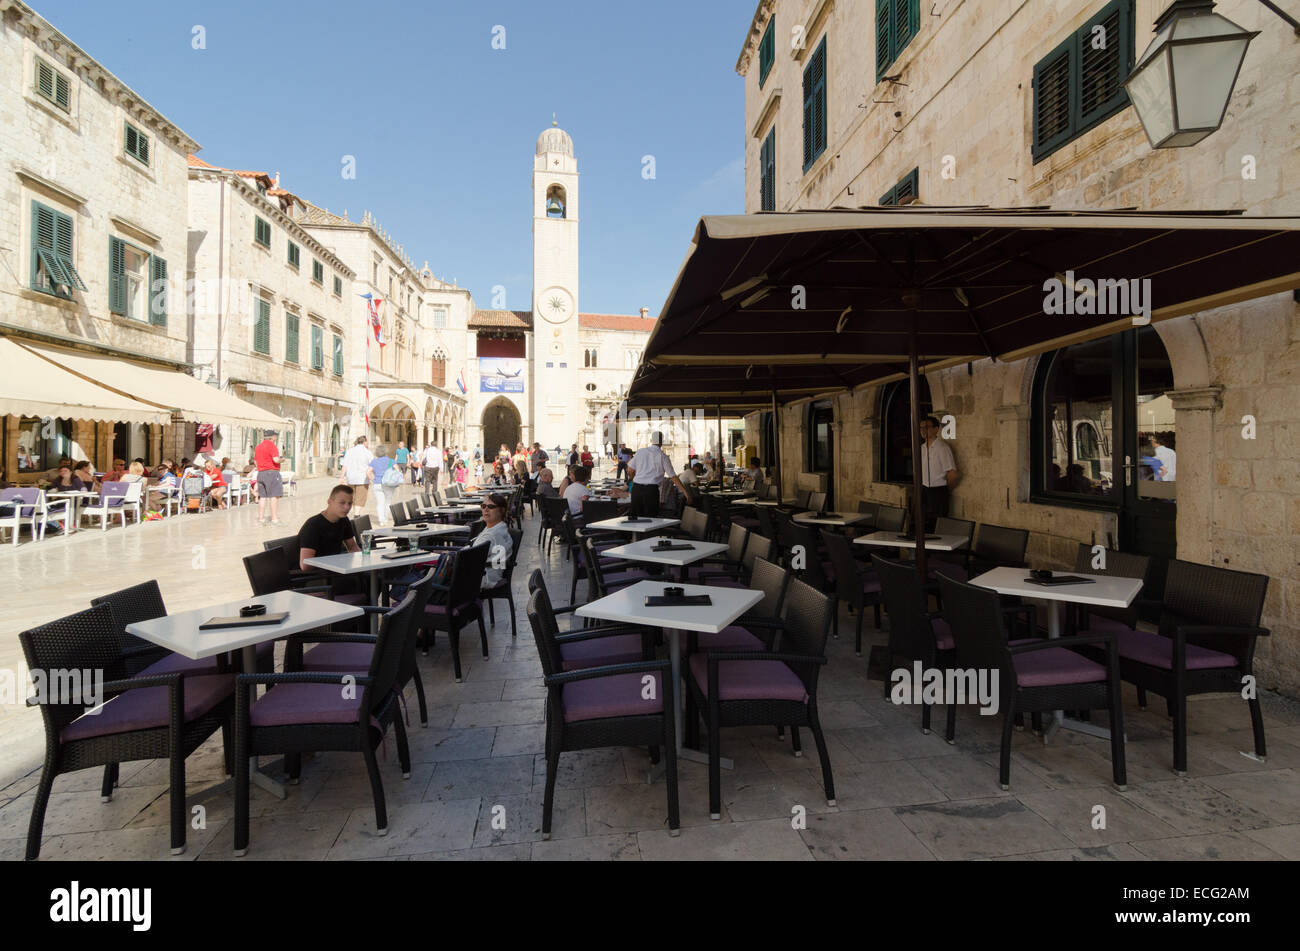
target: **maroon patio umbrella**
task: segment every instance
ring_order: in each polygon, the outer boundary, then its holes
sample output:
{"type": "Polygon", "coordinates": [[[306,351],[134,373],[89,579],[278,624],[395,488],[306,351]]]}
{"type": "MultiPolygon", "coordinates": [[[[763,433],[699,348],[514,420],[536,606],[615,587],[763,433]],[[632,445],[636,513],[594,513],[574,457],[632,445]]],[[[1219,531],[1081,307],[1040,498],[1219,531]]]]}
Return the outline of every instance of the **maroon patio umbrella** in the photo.
{"type": "MultiPolygon", "coordinates": [[[[920,368],[939,369],[984,358],[1011,361],[1152,322],[1300,288],[1300,217],[1245,217],[1231,212],[1162,213],[911,207],[703,217],[629,391],[629,405],[643,407],[699,404],[738,408],[781,397],[801,399],[906,377],[915,408],[920,368]]],[[[913,499],[918,568],[925,571],[924,520],[920,467],[913,466],[913,499]]],[[[913,459],[919,456],[919,435],[913,425],[913,459]]]]}

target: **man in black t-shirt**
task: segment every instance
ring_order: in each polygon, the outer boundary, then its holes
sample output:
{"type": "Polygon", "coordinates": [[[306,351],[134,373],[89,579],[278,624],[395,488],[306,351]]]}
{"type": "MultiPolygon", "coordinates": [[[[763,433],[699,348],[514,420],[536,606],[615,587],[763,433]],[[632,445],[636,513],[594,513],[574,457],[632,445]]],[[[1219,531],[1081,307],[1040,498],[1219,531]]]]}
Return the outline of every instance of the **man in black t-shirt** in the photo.
{"type": "Polygon", "coordinates": [[[353,501],[353,489],[347,485],[338,485],[331,492],[325,510],[309,518],[300,529],[298,536],[300,548],[300,569],[311,570],[303,562],[310,558],[359,551],[351,522],[348,517],[353,501]]]}

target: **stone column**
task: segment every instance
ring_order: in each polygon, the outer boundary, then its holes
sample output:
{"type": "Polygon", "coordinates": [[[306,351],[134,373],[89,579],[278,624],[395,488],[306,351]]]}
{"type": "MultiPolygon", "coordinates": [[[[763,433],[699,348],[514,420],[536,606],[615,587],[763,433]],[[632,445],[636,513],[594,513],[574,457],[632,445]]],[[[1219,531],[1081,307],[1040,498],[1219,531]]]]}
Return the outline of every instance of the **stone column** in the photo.
{"type": "Polygon", "coordinates": [[[1168,395],[1176,412],[1176,451],[1179,463],[1176,478],[1177,520],[1177,552],[1178,558],[1208,564],[1212,562],[1213,547],[1212,534],[1214,475],[1215,471],[1214,412],[1222,406],[1223,387],[1219,385],[1172,390],[1168,395]]]}
{"type": "MultiPolygon", "coordinates": [[[[994,453],[1002,458],[1001,477],[996,487],[1001,496],[986,501],[997,510],[1007,511],[1007,487],[1011,487],[1011,501],[1015,503],[1028,501],[1031,489],[1031,462],[1029,455],[1032,408],[1029,403],[1017,404],[1005,404],[995,408],[995,414],[998,424],[994,453]]],[[[977,451],[977,446],[973,445],[968,448],[973,453],[977,451]]]]}

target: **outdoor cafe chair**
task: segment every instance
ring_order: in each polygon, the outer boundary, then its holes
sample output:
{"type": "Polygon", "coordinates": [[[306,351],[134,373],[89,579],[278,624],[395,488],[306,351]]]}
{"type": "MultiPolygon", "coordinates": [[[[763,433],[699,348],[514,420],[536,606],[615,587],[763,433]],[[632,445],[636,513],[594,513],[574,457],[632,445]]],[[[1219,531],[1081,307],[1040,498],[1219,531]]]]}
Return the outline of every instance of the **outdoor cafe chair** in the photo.
{"type": "Polygon", "coordinates": [[[755,516],[758,522],[757,531],[759,534],[775,542],[777,537],[776,529],[773,519],[773,514],[774,508],[767,506],[755,506],[755,516]]]}
{"type": "MultiPolygon", "coordinates": [[[[922,585],[915,564],[887,559],[873,554],[872,562],[889,622],[889,635],[887,639],[884,684],[884,699],[889,703],[895,662],[900,656],[911,662],[920,662],[923,670],[952,670],[954,641],[951,628],[941,614],[929,610],[927,593],[922,585]]],[[[956,704],[948,702],[945,738],[950,745],[955,739],[956,704]]],[[[931,704],[922,702],[922,733],[930,733],[931,704]]]]}
{"type": "Polygon", "coordinates": [[[319,597],[350,605],[360,605],[365,603],[366,595],[361,593],[334,593],[334,586],[328,582],[306,583],[317,579],[300,574],[295,578],[288,551],[280,547],[269,547],[261,552],[242,557],[252,592],[256,597],[282,591],[287,591],[319,597]]]}
{"type": "MultiPolygon", "coordinates": [[[[561,666],[565,671],[654,659],[654,635],[650,627],[616,623],[599,623],[586,618],[584,626],[562,630],[557,629],[556,634],[560,646],[561,666]]],[[[538,594],[543,611],[553,617],[575,611],[578,605],[554,607],[540,569],[534,569],[528,580],[528,592],[530,596],[538,594]]]]}
{"type": "Polygon", "coordinates": [[[743,556],[751,534],[743,526],[732,524],[727,535],[727,550],[717,555],[708,557],[687,566],[687,578],[694,583],[706,583],[699,580],[705,574],[712,573],[732,577],[738,575],[742,567],[743,556]]]}
{"type": "Polygon", "coordinates": [[[819,513],[825,510],[827,499],[827,492],[812,492],[809,497],[807,505],[808,510],[815,513],[819,513]]]}
{"type": "Polygon", "coordinates": [[[460,498],[462,494],[462,490],[458,484],[453,483],[448,485],[445,494],[445,498],[449,500],[460,498]]]}
{"type": "Polygon", "coordinates": [[[876,508],[874,530],[898,533],[904,532],[907,519],[907,510],[901,507],[882,504],[878,504],[876,508]]]}
{"type": "Polygon", "coordinates": [[[516,565],[523,531],[514,527],[509,530],[513,546],[507,556],[502,579],[498,584],[490,588],[481,589],[479,598],[487,602],[490,623],[495,627],[494,601],[498,599],[506,599],[510,611],[512,640],[517,636],[516,611],[513,599],[512,586],[513,572],[516,565]]]}
{"type": "MultiPolygon", "coordinates": [[[[782,627],[781,609],[790,577],[789,572],[766,559],[759,559],[755,562],[750,582],[746,587],[763,593],[763,599],[730,625],[718,633],[700,632],[688,632],[686,652],[690,654],[700,650],[745,651],[751,650],[766,651],[771,650],[782,627]]],[[[693,728],[699,726],[696,720],[688,725],[693,728]]],[[[697,738],[692,737],[691,746],[697,745],[697,738]]]]}
{"type": "Polygon", "coordinates": [[[589,498],[582,501],[582,519],[584,524],[588,524],[618,517],[618,505],[617,501],[594,500],[589,498]]]}
{"type": "Polygon", "coordinates": [[[935,519],[934,533],[942,535],[956,535],[965,538],[965,546],[953,552],[934,551],[928,554],[928,558],[931,563],[961,564],[964,568],[970,555],[976,523],[973,521],[944,516],[935,519]]]}
{"type": "Polygon", "coordinates": [[[707,567],[692,576],[696,583],[726,587],[744,588],[749,586],[756,563],[760,559],[776,562],[777,556],[774,541],[756,533],[750,532],[748,536],[738,570],[728,562],[723,564],[720,569],[708,570],[709,560],[702,562],[707,567]]]}
{"type": "Polygon", "coordinates": [[[372,523],[369,515],[362,515],[351,518],[351,522],[354,534],[354,539],[359,546],[362,540],[362,536],[366,533],[372,531],[372,523]]]}
{"type": "MultiPolygon", "coordinates": [[[[95,697],[39,696],[28,702],[40,707],[45,730],[46,754],[30,817],[25,859],[32,861],[39,857],[44,820],[54,780],[59,775],[87,768],[160,758],[169,762],[170,804],[170,843],[172,855],[184,852],[189,816],[186,807],[185,758],[230,720],[234,710],[234,678],[231,674],[185,677],[179,672],[127,676],[119,646],[117,627],[110,604],[101,604],[18,634],[29,670],[102,670],[104,679],[95,697]],[[93,713],[86,712],[103,698],[103,706],[93,713]]],[[[109,772],[105,771],[106,795],[111,795],[109,772]]]]}
{"type": "Polygon", "coordinates": [[[387,835],[388,823],[382,780],[375,752],[391,726],[394,730],[403,780],[411,777],[410,753],[400,709],[398,675],[412,634],[418,593],[412,589],[398,605],[382,615],[367,673],[359,678],[352,672],[322,672],[244,673],[236,677],[235,738],[235,804],[234,849],[237,856],[246,854],[249,842],[250,757],[283,753],[291,770],[299,767],[302,752],[356,751],[362,754],[368,774],[375,808],[376,836],[387,835]],[[274,687],[254,701],[253,696],[258,685],[274,687]]]}
{"type": "Polygon", "coordinates": [[[687,672],[687,722],[694,730],[702,712],[708,729],[710,818],[721,818],[720,733],[723,727],[763,725],[790,727],[796,756],[800,752],[798,728],[805,725],[812,731],[819,753],[827,805],[836,805],[831,764],[817,709],[817,685],[821,666],[827,663],[825,648],[832,607],[831,598],[795,578],[788,583],[783,609],[783,624],[775,651],[699,651],[690,657],[687,672]]]}
{"type": "MultiPolygon", "coordinates": [[[[1151,603],[1159,608],[1159,602],[1149,602],[1140,590],[1137,596],[1128,608],[1122,608],[1068,604],[1067,626],[1071,634],[1081,630],[1101,630],[1121,633],[1136,629],[1141,606],[1151,603]]],[[[1094,552],[1094,546],[1080,543],[1077,550],[1074,570],[1080,573],[1141,579],[1146,585],[1153,561],[1147,556],[1103,548],[1100,559],[1094,552]]],[[[1139,704],[1146,707],[1145,691],[1139,690],[1139,704]]]]}
{"type": "MultiPolygon", "coordinates": [[[[1268,576],[1178,560],[1169,560],[1158,633],[1105,625],[1116,639],[1122,679],[1137,686],[1139,703],[1145,705],[1148,690],[1165,697],[1173,724],[1173,770],[1183,776],[1187,770],[1188,696],[1215,692],[1242,696],[1244,683],[1253,677],[1253,660],[1257,639],[1271,633],[1260,625],[1269,580],[1268,576]]],[[[1260,701],[1253,690],[1248,698],[1256,756],[1260,762],[1266,759],[1265,734],[1260,701]]],[[[1096,635],[1096,629],[1082,632],[1096,635]]]]}
{"type": "Polygon", "coordinates": [[[132,484],[116,481],[101,483],[99,499],[81,508],[81,516],[99,517],[101,524],[101,529],[106,531],[108,519],[117,516],[125,528],[126,522],[125,500],[129,489],[132,484]]]}
{"type": "MultiPolygon", "coordinates": [[[[328,628],[290,636],[286,642],[284,669],[288,671],[327,672],[363,672],[369,670],[374,654],[375,639],[373,635],[328,628]],[[303,647],[307,644],[317,645],[304,653],[303,647]]],[[[397,688],[400,696],[408,683],[413,683],[416,691],[421,725],[428,728],[427,701],[414,650],[415,631],[413,627],[406,640],[397,676],[397,688]]],[[[403,590],[399,604],[407,591],[416,591],[413,618],[420,618],[431,595],[438,568],[433,567],[403,590]]],[[[385,615],[394,608],[390,606],[364,605],[361,609],[368,615],[385,615]]],[[[292,777],[298,775],[295,767],[287,770],[292,777]]],[[[300,765],[296,760],[289,766],[296,767],[300,765]]]]}
{"type": "Polygon", "coordinates": [[[1012,731],[1015,717],[1025,712],[1108,709],[1110,718],[1112,777],[1117,788],[1126,789],[1126,775],[1120,666],[1115,634],[1089,631],[1070,637],[1008,641],[1004,613],[997,592],[941,575],[939,579],[945,618],[950,626],[954,645],[953,665],[959,670],[998,672],[996,695],[1003,720],[998,779],[1003,790],[1009,789],[1012,731]],[[1098,662],[1071,648],[1095,647],[1105,662],[1098,662]]]}
{"type": "MultiPolygon", "coordinates": [[[[588,602],[593,601],[628,586],[651,578],[650,572],[646,568],[624,560],[613,560],[602,555],[597,546],[597,535],[581,534],[577,559],[586,571],[588,602]]],[[[576,586],[570,600],[576,592],[576,586]]]]}
{"type": "Polygon", "coordinates": [[[52,502],[46,499],[45,491],[34,487],[0,489],[0,528],[10,528],[13,545],[18,544],[21,527],[25,524],[30,528],[31,536],[34,541],[43,539],[48,522],[63,520],[66,525],[71,523],[70,511],[71,499],[63,499],[52,502]]]}
{"type": "MultiPolygon", "coordinates": [[[[169,516],[173,514],[179,515],[182,509],[182,491],[179,485],[157,483],[149,486],[146,490],[146,496],[156,497],[164,515],[169,516]]],[[[235,492],[232,488],[230,498],[235,498],[235,492]]]]}
{"type": "MultiPolygon", "coordinates": [[[[854,557],[849,539],[844,535],[823,529],[821,535],[830,559],[833,575],[836,601],[848,603],[856,613],[855,654],[861,657],[863,618],[866,606],[873,607],[875,626],[878,630],[881,626],[881,581],[874,571],[863,569],[854,557]]],[[[838,610],[833,616],[833,634],[838,638],[838,610]]]]}
{"type": "Polygon", "coordinates": [[[472,545],[445,553],[441,558],[452,560],[446,585],[433,581],[432,586],[434,593],[416,624],[424,638],[423,652],[427,655],[438,631],[446,631],[449,637],[455,681],[462,683],[462,671],[459,648],[461,630],[471,622],[476,621],[480,631],[482,654],[485,660],[489,657],[488,641],[480,599],[480,591],[486,565],[490,553],[488,545],[472,545]]]}
{"type": "MultiPolygon", "coordinates": [[[[648,746],[652,764],[658,762],[661,747],[664,755],[669,830],[675,836],[680,827],[674,709],[665,699],[676,695],[664,681],[672,674],[669,660],[643,660],[566,670],[561,638],[543,587],[531,594],[526,608],[542,667],[547,694],[545,722],[546,781],[543,800],[542,835],[545,840],[551,835],[555,788],[561,753],[609,747],[648,746]],[[645,690],[645,677],[653,678],[654,690],[645,690]]],[[[583,634],[569,634],[566,643],[575,643],[583,634]]]]}

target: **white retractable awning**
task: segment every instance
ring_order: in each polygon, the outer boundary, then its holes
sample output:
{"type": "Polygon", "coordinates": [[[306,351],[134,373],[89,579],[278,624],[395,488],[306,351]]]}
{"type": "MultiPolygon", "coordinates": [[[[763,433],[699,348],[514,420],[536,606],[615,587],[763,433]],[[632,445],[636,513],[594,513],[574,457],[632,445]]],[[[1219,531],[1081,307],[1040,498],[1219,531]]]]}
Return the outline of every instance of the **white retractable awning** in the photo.
{"type": "Polygon", "coordinates": [[[222,423],[253,428],[272,427],[278,430],[284,423],[283,419],[255,405],[205,384],[183,372],[163,369],[111,356],[68,350],[24,341],[22,346],[48,361],[92,382],[168,410],[180,413],[186,421],[198,423],[222,423]]]}
{"type": "Polygon", "coordinates": [[[0,383],[0,415],[7,415],[166,425],[171,415],[156,406],[138,401],[82,377],[31,352],[12,338],[0,337],[0,365],[4,368],[0,383]]]}

